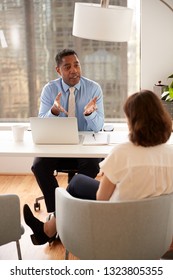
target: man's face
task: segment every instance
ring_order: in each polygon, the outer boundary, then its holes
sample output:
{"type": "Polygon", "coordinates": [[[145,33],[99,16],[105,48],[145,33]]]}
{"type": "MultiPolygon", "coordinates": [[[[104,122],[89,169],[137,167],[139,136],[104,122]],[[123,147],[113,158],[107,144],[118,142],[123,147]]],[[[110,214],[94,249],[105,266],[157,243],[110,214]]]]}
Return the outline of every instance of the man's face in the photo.
{"type": "Polygon", "coordinates": [[[70,56],[65,56],[62,61],[61,65],[58,67],[56,67],[56,70],[58,73],[62,78],[65,83],[70,86],[73,86],[79,82],[81,75],[81,68],[80,63],[76,55],[68,55],[70,56]]]}

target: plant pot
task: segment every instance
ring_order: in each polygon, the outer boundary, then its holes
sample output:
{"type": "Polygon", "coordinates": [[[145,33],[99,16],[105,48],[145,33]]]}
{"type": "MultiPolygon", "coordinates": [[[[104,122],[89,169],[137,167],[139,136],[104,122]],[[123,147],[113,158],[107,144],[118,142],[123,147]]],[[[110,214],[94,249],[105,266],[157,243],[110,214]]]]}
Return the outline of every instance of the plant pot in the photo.
{"type": "Polygon", "coordinates": [[[170,114],[172,119],[173,119],[173,102],[169,102],[162,100],[162,102],[166,109],[170,114]]]}

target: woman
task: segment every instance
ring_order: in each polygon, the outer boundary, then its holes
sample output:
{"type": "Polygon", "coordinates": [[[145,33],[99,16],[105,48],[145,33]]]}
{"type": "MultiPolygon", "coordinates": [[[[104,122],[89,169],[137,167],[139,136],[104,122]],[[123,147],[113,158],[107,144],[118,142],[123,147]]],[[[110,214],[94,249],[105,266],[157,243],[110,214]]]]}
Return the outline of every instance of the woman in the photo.
{"type": "MultiPolygon", "coordinates": [[[[115,146],[105,160],[100,163],[100,167],[104,175],[100,182],[87,176],[80,174],[73,177],[67,188],[68,192],[75,197],[85,199],[118,201],[139,199],[166,194],[173,192],[173,146],[166,144],[171,134],[172,128],[172,121],[170,116],[165,109],[160,100],[154,93],[148,90],[142,90],[128,97],[124,105],[124,111],[127,118],[129,130],[129,141],[115,146]]],[[[56,235],[56,228],[55,217],[44,224],[34,217],[28,205],[24,205],[24,217],[27,225],[30,226],[34,233],[31,238],[34,244],[43,244],[53,239],[56,235]]]]}

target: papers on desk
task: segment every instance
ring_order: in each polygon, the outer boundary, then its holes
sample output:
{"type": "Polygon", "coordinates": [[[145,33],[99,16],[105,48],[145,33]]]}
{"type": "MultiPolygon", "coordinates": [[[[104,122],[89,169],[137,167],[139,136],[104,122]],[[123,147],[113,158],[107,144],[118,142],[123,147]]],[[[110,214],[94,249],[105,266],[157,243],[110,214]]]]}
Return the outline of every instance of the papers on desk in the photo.
{"type": "MultiPolygon", "coordinates": [[[[129,141],[128,135],[129,133],[129,131],[114,131],[109,133],[105,132],[91,133],[84,135],[83,136],[83,145],[107,145],[120,144],[129,141]]],[[[167,142],[168,144],[173,145],[173,132],[167,142]]]]}
{"type": "Polygon", "coordinates": [[[107,133],[103,134],[105,133],[90,133],[92,134],[88,134],[84,135],[83,145],[107,145],[109,144],[108,139],[109,141],[108,137],[109,138],[107,133]]]}
{"type": "Polygon", "coordinates": [[[107,133],[103,132],[97,133],[93,133],[84,135],[83,145],[102,145],[117,144],[121,143],[126,142],[129,140],[128,137],[128,132],[126,131],[123,131],[119,132],[115,132],[107,133]]]}

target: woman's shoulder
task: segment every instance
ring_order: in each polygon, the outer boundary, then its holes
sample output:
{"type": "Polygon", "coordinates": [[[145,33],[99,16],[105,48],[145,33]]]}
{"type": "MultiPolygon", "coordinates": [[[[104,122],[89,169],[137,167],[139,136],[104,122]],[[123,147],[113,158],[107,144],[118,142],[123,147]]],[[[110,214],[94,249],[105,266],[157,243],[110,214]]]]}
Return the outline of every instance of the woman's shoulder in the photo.
{"type": "Polygon", "coordinates": [[[127,141],[119,144],[116,144],[113,149],[114,152],[114,150],[117,151],[123,151],[128,150],[135,149],[138,147],[135,145],[130,141],[127,141]]]}
{"type": "Polygon", "coordinates": [[[164,143],[166,144],[160,145],[160,150],[171,155],[173,155],[173,145],[168,143],[164,143]]]}

